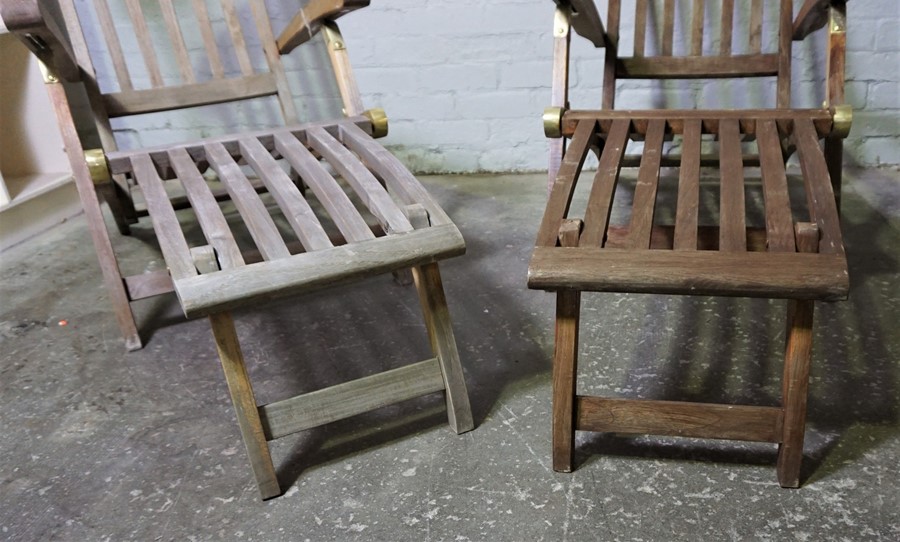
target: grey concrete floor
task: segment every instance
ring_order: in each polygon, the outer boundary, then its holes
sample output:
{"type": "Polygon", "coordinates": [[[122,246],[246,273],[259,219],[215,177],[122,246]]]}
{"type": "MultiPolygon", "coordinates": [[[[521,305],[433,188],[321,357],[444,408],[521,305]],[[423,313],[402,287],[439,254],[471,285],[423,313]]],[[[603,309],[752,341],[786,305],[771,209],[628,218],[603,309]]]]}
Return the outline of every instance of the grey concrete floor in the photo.
{"type": "MultiPolygon", "coordinates": [[[[900,340],[898,174],[887,170],[851,174],[844,193],[845,229],[853,289],[848,302],[817,305],[803,488],[785,491],[775,483],[775,446],[718,441],[578,434],[576,472],[562,475],[550,469],[550,363],[554,296],[525,289],[526,268],[545,197],[543,175],[423,177],[468,239],[468,255],[443,263],[444,277],[478,428],[459,437],[446,427],[441,395],[435,394],[275,441],[271,446],[285,495],[259,502],[205,320],[183,322],[175,299],[159,298],[136,305],[147,347],[126,354],[103,287],[82,216],[0,255],[0,539],[17,540],[676,540],[900,540],[900,431],[900,340]]],[[[783,331],[783,301],[585,294],[580,392],[623,396],[778,404],[783,331]]],[[[265,402],[429,357],[414,290],[380,276],[349,288],[302,297],[236,315],[259,401],[265,402]]],[[[162,266],[145,226],[119,244],[130,272],[162,266]]]]}

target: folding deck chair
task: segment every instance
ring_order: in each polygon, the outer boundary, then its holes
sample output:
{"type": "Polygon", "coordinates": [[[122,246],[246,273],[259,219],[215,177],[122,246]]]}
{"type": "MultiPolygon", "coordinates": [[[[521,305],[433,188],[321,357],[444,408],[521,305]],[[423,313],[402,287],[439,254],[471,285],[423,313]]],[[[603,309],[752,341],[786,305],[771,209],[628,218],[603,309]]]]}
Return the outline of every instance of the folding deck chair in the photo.
{"type": "Polygon", "coordinates": [[[380,110],[364,111],[350,68],[345,43],[333,19],[370,3],[366,1],[313,0],[300,10],[276,40],[264,1],[223,0],[92,0],[60,0],[57,14],[50,3],[33,0],[2,0],[2,19],[45,64],[47,87],[57,115],[102,272],[128,350],[142,347],[129,302],[175,291],[187,318],[208,317],[249,457],[263,500],[281,494],[267,441],[417,396],[444,391],[450,427],[459,434],[474,427],[437,261],[465,253],[464,239],[449,217],[403,165],[372,138],[387,135],[387,119],[380,110]],[[256,403],[232,319],[231,310],[411,267],[434,356],[427,360],[263,406],[256,403]],[[285,124],[273,129],[134,150],[119,150],[110,118],[273,96],[277,98],[285,124]],[[332,121],[300,124],[281,56],[322,31],[347,116],[332,121]],[[101,212],[98,193],[107,201],[122,234],[141,216],[149,216],[168,270],[122,277],[101,212]],[[83,150],[61,78],[80,82],[88,97],[103,149],[83,150]],[[190,206],[202,231],[202,241],[189,242],[175,210],[190,206]],[[110,63],[115,88],[104,88],[93,67],[110,63]],[[144,64],[126,56],[126,38],[137,42],[144,64]],[[186,195],[180,204],[169,197],[166,186],[180,185],[186,195]],[[219,200],[231,201],[239,216],[223,214],[219,200]],[[250,236],[255,249],[238,245],[239,229],[250,236]],[[272,215],[282,215],[291,232],[280,229],[272,215]],[[143,210],[131,196],[139,191],[147,209],[143,210]],[[213,190],[209,177],[215,177],[225,188],[213,190]],[[270,193],[271,215],[260,193],[270,193]],[[189,38],[203,40],[191,48],[189,38]]]}
{"type": "Polygon", "coordinates": [[[850,129],[850,110],[844,103],[845,4],[843,0],[807,0],[794,20],[791,0],[735,2],[731,0],[683,1],[676,1],[609,0],[605,29],[593,0],[556,0],[552,106],[544,112],[545,132],[551,138],[549,198],[529,268],[528,286],[557,293],[555,352],[553,360],[552,454],[555,471],[572,471],[575,431],[646,434],[769,442],[778,444],[777,477],[783,487],[799,487],[805,423],[814,300],[842,300],[848,295],[849,283],[836,199],[840,193],[842,140],[850,129]],[[576,394],[580,296],[582,291],[777,298],[788,300],[782,405],[776,407],[594,397],[576,394]],[[614,110],[617,79],[695,79],[739,77],[776,77],[775,108],[751,110],[614,110]],[[828,22],[826,102],[820,109],[791,108],[791,45],[828,22]],[[571,28],[605,51],[602,109],[585,111],[568,109],[569,36],[571,28]],[[764,226],[748,228],[744,178],[760,171],[764,206],[764,226]],[[594,148],[600,160],[582,216],[569,208],[587,155],[594,148]],[[711,175],[719,191],[714,227],[699,220],[701,167],[705,182],[711,175]],[[678,183],[673,225],[664,225],[657,214],[658,186],[668,182],[678,183]],[[784,162],[795,152],[799,160],[806,203],[791,200],[784,162]],[[635,10],[634,45],[630,55],[619,44],[624,4],[635,10]],[[621,168],[638,167],[635,191],[616,190],[621,168]],[[617,193],[631,214],[622,224],[609,224],[617,193]],[[767,30],[775,37],[772,51],[763,50],[765,15],[773,15],[767,30]],[[630,141],[642,143],[642,155],[630,156],[624,152],[630,141]],[[660,178],[661,168],[677,168],[677,179],[660,178]],[[679,152],[663,152],[666,140],[679,152]],[[686,43],[680,48],[674,37],[683,34],[686,43]]]}

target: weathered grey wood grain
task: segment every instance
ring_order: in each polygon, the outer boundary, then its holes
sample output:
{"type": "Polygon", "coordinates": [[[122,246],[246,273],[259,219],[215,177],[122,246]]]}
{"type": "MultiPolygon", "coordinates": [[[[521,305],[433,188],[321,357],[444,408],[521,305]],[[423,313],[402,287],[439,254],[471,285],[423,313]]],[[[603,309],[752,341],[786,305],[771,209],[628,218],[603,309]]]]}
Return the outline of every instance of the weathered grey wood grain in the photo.
{"type": "Polygon", "coordinates": [[[444,382],[437,359],[434,358],[333,386],[258,407],[266,438],[272,440],[297,432],[316,427],[398,402],[443,390],[444,382]]]}
{"type": "Polygon", "coordinates": [[[536,247],[529,267],[528,284],[530,288],[552,290],[569,288],[590,291],[733,296],[841,300],[847,297],[849,286],[845,257],[837,254],[819,254],[738,252],[631,250],[580,247],[576,249],[536,247]]]}
{"type": "Polygon", "coordinates": [[[332,243],[308,202],[304,199],[299,190],[287,174],[256,138],[245,138],[240,141],[242,156],[262,180],[278,204],[282,212],[303,245],[308,252],[332,247],[332,243]]]}
{"type": "Polygon", "coordinates": [[[307,254],[301,257],[280,259],[223,271],[207,276],[197,276],[175,283],[183,309],[188,317],[202,316],[214,312],[262,302],[300,293],[313,291],[393,270],[420,265],[463,254],[465,250],[465,243],[457,228],[452,225],[444,225],[376,239],[307,254]]]}

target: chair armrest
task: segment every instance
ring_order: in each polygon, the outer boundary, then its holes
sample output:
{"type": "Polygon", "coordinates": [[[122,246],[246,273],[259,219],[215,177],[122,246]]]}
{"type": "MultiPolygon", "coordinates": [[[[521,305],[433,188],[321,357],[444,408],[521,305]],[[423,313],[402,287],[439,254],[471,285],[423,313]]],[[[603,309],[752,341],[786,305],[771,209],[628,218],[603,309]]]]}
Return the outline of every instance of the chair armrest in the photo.
{"type": "Polygon", "coordinates": [[[34,53],[53,75],[72,81],[80,80],[80,71],[66,33],[46,8],[47,3],[39,0],[3,0],[0,4],[0,18],[8,29],[34,53]]]}
{"type": "Polygon", "coordinates": [[[571,23],[576,33],[589,40],[597,48],[605,47],[608,40],[602,20],[597,10],[594,0],[553,0],[560,8],[569,10],[571,23]]]}
{"type": "Polygon", "coordinates": [[[793,33],[792,37],[794,41],[800,41],[810,34],[818,30],[826,25],[829,19],[829,9],[833,6],[846,4],[846,0],[805,0],[796,17],[793,24],[793,33]]]}
{"type": "Polygon", "coordinates": [[[323,22],[336,19],[350,12],[360,8],[366,7],[370,4],[370,0],[311,0],[305,7],[298,11],[287,26],[276,39],[280,54],[286,54],[292,51],[296,47],[312,38],[321,28],[323,22]]]}

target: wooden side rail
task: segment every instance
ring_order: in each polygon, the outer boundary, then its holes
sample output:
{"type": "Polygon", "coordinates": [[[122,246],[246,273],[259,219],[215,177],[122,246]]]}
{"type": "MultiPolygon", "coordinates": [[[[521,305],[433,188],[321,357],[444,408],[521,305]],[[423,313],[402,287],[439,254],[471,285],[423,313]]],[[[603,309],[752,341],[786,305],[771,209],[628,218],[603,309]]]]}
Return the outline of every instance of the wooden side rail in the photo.
{"type": "Polygon", "coordinates": [[[287,26],[278,37],[276,41],[278,49],[281,54],[287,54],[295,48],[313,37],[321,28],[325,21],[334,20],[350,12],[360,8],[366,7],[370,4],[370,0],[312,0],[294,16],[287,26]]]}
{"type": "Polygon", "coordinates": [[[0,17],[8,29],[29,48],[52,73],[71,81],[78,80],[80,76],[80,71],[70,44],[63,29],[59,25],[51,14],[47,12],[47,3],[36,0],[4,0],[0,5],[0,17]]]}

